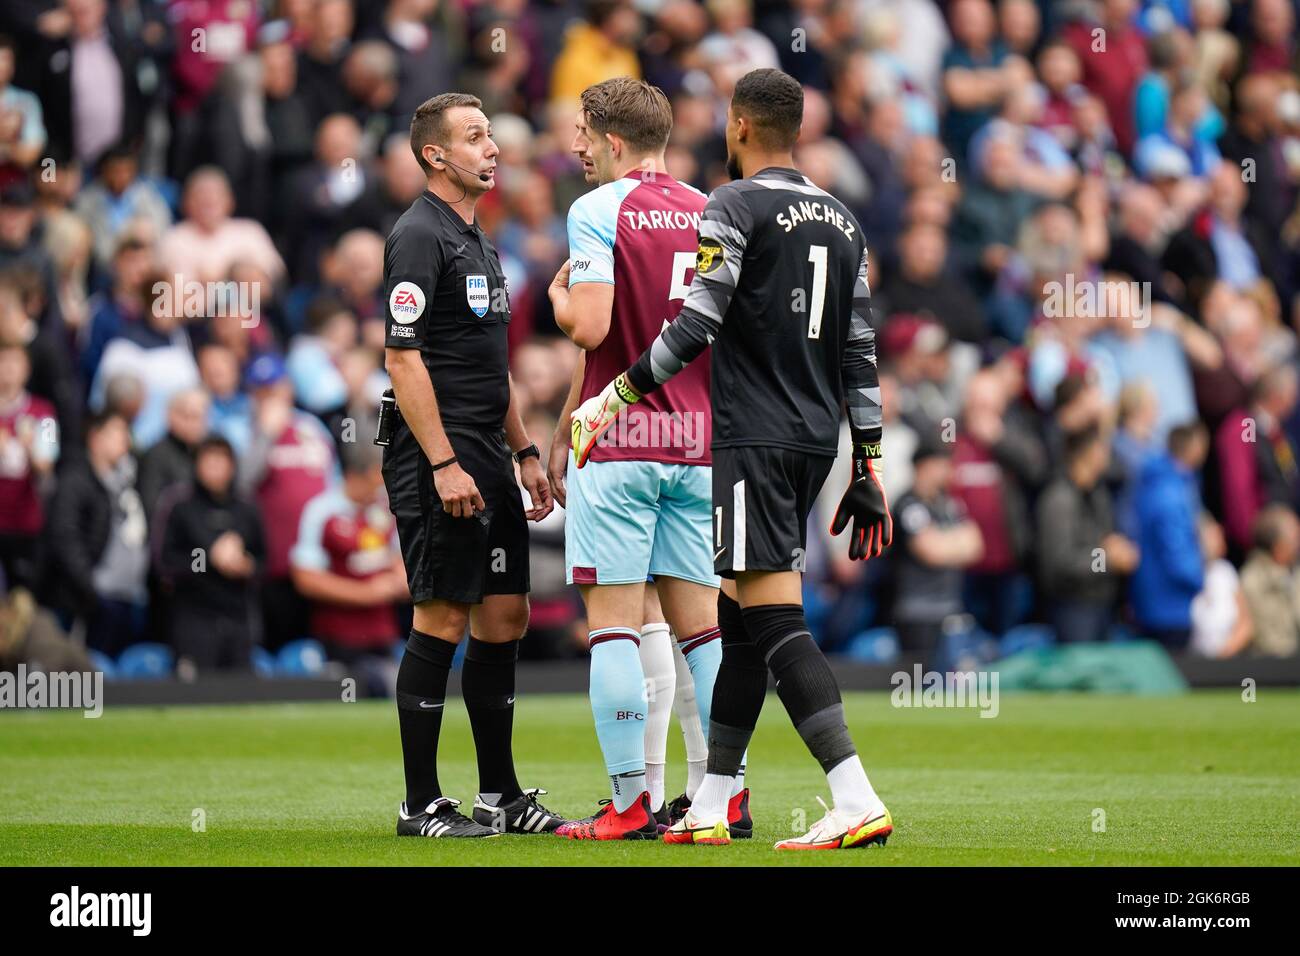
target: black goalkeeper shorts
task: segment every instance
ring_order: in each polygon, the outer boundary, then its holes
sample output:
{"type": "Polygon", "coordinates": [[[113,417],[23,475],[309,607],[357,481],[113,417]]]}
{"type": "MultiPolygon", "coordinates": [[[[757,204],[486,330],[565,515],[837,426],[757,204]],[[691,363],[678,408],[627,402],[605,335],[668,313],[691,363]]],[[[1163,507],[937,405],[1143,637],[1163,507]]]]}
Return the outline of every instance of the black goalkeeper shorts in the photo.
{"type": "Polygon", "coordinates": [[[527,521],[511,455],[501,431],[447,429],[447,435],[460,466],[473,478],[486,506],[478,516],[456,518],[444,510],[435,488],[431,464],[404,421],[397,422],[391,445],[384,449],[383,474],[391,511],[394,515],[413,604],[438,599],[467,604],[480,604],[486,594],[526,594],[530,587],[527,521]]]}
{"type": "Polygon", "coordinates": [[[805,571],[807,518],[835,459],[769,446],[745,446],[712,449],[713,481],[715,574],[732,579],[740,571],[805,571]]]}

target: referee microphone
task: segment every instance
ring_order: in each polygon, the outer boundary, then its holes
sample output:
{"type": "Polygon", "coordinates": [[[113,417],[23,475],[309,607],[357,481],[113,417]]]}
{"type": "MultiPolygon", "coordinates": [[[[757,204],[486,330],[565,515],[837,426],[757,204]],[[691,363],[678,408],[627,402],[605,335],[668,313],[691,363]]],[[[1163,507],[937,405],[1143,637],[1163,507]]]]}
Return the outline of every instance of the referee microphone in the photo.
{"type": "Polygon", "coordinates": [[[442,155],[437,155],[434,160],[451,166],[457,169],[477,176],[478,179],[483,182],[488,182],[490,178],[488,174],[484,173],[476,173],[451,161],[442,155]]]}

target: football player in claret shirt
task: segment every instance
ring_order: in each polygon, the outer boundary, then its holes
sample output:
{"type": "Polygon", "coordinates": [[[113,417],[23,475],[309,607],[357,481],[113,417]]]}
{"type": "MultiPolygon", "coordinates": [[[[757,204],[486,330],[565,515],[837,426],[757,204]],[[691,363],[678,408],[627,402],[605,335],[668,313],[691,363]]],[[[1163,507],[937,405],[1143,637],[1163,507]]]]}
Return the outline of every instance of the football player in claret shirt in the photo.
{"type": "Polygon", "coordinates": [[[714,190],[700,220],[696,271],[681,311],[633,365],[573,413],[574,453],[579,467],[622,411],[672,380],[711,344],[715,569],[724,579],[719,611],[723,648],[710,719],[708,773],[687,815],[664,834],[668,843],[729,843],[727,802],[766,695],[769,668],[790,719],[827,775],[834,806],[803,835],[777,843],[777,849],[837,849],[883,842],[893,830],[890,815],[870,784],[847,728],[838,684],[803,618],[801,579],[805,561],[807,516],[836,456],[842,408],[848,408],[853,446],[853,477],[830,528],[837,535],[852,521],[849,555],[856,560],[878,555],[892,538],[892,522],[880,480],[881,408],[870,316],[866,245],[859,224],[843,204],[817,187],[793,167],[792,150],[802,122],[803,90],[791,76],[762,68],[744,75],[735,87],[727,122],[728,165],[736,181],[714,190]]]}
{"type": "MultiPolygon", "coordinates": [[[[674,820],[664,799],[666,738],[679,680],[682,684],[681,716],[689,759],[687,793],[672,802],[680,817],[704,775],[705,736],[720,653],[717,607],[718,581],[712,561],[709,380],[707,364],[698,363],[630,412],[620,429],[606,433],[581,473],[570,465],[568,415],[563,416],[550,455],[556,497],[567,496],[566,555],[569,582],[580,586],[588,614],[591,704],[611,786],[612,802],[592,819],[559,829],[563,835],[579,839],[654,838],[674,820]],[[676,649],[665,616],[680,640],[676,649]]],[[[596,189],[575,201],[569,213],[570,258],[549,289],[558,324],[585,352],[565,407],[568,412],[636,358],[682,304],[695,262],[695,231],[706,197],[668,175],[663,156],[672,125],[671,107],[661,90],[642,81],[620,76],[584,90],[573,147],[596,189]]],[[[730,800],[736,836],[752,831],[742,776],[730,800]]]]}

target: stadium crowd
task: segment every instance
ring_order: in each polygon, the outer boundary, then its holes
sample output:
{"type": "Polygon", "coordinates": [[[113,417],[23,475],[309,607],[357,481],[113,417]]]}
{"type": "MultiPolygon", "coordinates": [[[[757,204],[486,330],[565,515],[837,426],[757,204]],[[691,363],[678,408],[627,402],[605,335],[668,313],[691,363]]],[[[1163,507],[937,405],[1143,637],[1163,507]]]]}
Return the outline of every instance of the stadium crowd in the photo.
{"type": "MultiPolygon", "coordinates": [[[[0,18],[0,556],[6,585],[0,663],[68,639],[112,657],[141,640],[168,644],[196,669],[247,666],[251,649],[310,635],[341,661],[388,654],[404,633],[406,586],[372,437],[384,387],[382,252],[389,228],[425,186],[407,137],[412,110],[432,93],[461,88],[482,98],[499,150],[497,187],[479,206],[481,224],[497,244],[510,282],[512,367],[533,439],[548,448],[577,356],[555,325],[545,289],[567,256],[565,210],[587,187],[570,149],[579,92],[598,80],[629,73],[660,85],[675,107],[669,171],[705,191],[726,180],[723,126],[730,87],[748,69],[778,65],[805,85],[805,119],[796,159],[807,176],[851,206],[868,235],[895,543],[883,559],[859,564],[825,530],[849,470],[845,459],[830,477],[807,557],[808,617],[826,650],[859,652],[880,625],[894,628],[904,648],[931,648],[947,633],[1007,634],[1028,623],[1047,624],[1060,642],[1144,636],[1209,657],[1300,653],[1300,421],[1296,329],[1300,327],[1300,64],[1293,0],[596,0],[272,0],[6,0],[0,18]]],[[[564,582],[563,511],[533,528],[532,621],[524,656],[581,655],[580,603],[564,582]]]]}

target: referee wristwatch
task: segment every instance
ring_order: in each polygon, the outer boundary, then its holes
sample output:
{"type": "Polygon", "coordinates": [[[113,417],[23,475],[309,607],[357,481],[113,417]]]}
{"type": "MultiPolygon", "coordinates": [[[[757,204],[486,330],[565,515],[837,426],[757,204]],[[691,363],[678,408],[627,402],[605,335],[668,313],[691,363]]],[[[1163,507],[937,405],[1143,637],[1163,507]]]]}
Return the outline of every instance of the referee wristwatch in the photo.
{"type": "Polygon", "coordinates": [[[531,457],[540,459],[540,451],[536,443],[529,443],[531,444],[511,455],[516,463],[522,463],[523,460],[531,457]]]}

